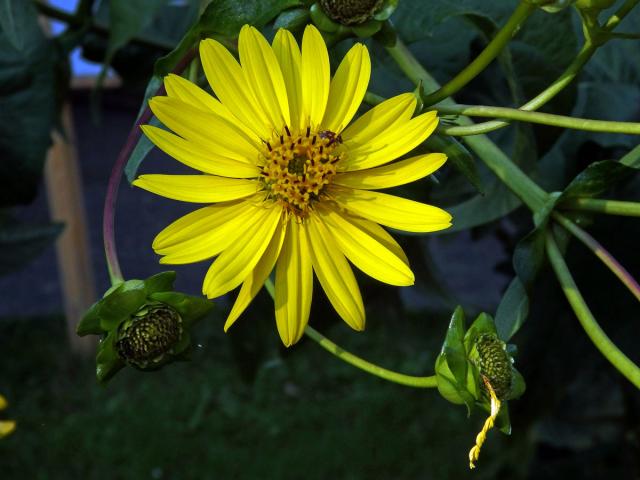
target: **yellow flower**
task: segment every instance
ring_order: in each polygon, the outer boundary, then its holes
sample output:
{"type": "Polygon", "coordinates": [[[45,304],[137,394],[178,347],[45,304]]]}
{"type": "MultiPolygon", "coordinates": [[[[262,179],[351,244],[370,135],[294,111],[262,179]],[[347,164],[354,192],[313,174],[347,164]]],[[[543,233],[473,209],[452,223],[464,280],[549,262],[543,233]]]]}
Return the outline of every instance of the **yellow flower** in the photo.
{"type": "MultiPolygon", "coordinates": [[[[16,426],[16,422],[9,420],[0,420],[0,439],[11,434],[15,430],[16,426]]],[[[0,394],[0,412],[8,407],[8,403],[4,397],[0,394]]]]}
{"type": "Polygon", "coordinates": [[[225,324],[225,332],[246,308],[275,267],[275,310],[278,332],[287,347],[299,340],[309,319],[314,271],[336,312],[355,330],[364,330],[365,315],[361,294],[348,260],[365,273],[385,283],[401,286],[413,285],[414,277],[403,250],[380,225],[411,232],[430,232],[450,227],[451,216],[439,208],[375,191],[404,184],[434,173],[446,160],[445,154],[432,153],[388,164],[423,142],[438,125],[435,111],[412,118],[417,102],[411,92],[391,98],[365,113],[348,127],[365,94],[372,68],[366,46],[357,43],[343,59],[331,81],[328,52],[320,33],[312,25],[305,29],[301,50],[290,32],[279,29],[271,46],[254,27],[244,26],[239,37],[239,62],[218,42],[209,38],[199,44],[203,69],[217,99],[178,75],[165,77],[166,96],[150,99],[150,107],[158,119],[175,133],[147,125],[142,129],[155,145],[180,162],[203,173],[196,175],[141,175],[133,184],[156,194],[180,201],[209,204],[175,221],[158,234],[152,245],[164,264],[184,264],[215,258],[203,281],[203,294],[212,299],[243,285],[225,324]]]}

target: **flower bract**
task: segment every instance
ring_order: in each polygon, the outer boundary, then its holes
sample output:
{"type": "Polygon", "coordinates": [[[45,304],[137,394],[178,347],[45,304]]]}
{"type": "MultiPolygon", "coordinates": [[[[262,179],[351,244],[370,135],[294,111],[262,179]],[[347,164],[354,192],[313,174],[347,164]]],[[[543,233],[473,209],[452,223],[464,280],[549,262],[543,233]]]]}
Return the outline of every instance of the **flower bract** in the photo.
{"type": "Polygon", "coordinates": [[[356,43],[342,60],[331,79],[328,51],[321,35],[313,25],[306,28],[300,47],[291,33],[281,28],[270,45],[257,29],[245,25],[239,34],[239,61],[220,43],[209,38],[200,43],[200,58],[213,95],[177,75],[165,77],[166,95],[150,99],[152,112],[169,130],[147,125],[142,128],[150,140],[164,152],[201,173],[184,175],[145,174],[134,180],[134,184],[153,193],[180,201],[209,204],[173,222],[157,235],[152,245],[164,264],[183,264],[214,259],[203,281],[203,294],[212,299],[241,286],[225,325],[225,331],[237,320],[275,269],[275,314],[278,331],[284,344],[290,346],[300,339],[310,315],[314,272],[335,310],[353,330],[362,330],[366,324],[363,301],[350,263],[379,281],[398,286],[413,285],[414,277],[402,248],[381,225],[409,232],[432,232],[450,227],[451,215],[436,207],[380,192],[432,174],[447,160],[445,154],[427,153],[391,163],[420,145],[434,130],[438,122],[435,111],[414,116],[417,98],[410,92],[386,100],[352,122],[367,89],[372,66],[366,46],[356,43]]]}

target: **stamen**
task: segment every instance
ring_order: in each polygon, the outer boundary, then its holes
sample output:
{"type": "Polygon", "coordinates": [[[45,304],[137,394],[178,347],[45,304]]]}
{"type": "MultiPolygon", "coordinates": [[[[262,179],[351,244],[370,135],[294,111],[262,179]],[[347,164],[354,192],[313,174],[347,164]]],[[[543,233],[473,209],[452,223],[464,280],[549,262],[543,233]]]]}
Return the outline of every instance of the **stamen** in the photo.
{"type": "Polygon", "coordinates": [[[287,136],[291,137],[291,134],[289,128],[288,130],[288,126],[284,125],[286,126],[284,127],[287,134],[287,136]]]}
{"type": "Polygon", "coordinates": [[[308,126],[306,130],[306,137],[308,138],[310,135],[310,127],[308,126]]]}
{"type": "Polygon", "coordinates": [[[272,152],[273,151],[271,146],[269,142],[265,142],[270,152],[272,152]]]}

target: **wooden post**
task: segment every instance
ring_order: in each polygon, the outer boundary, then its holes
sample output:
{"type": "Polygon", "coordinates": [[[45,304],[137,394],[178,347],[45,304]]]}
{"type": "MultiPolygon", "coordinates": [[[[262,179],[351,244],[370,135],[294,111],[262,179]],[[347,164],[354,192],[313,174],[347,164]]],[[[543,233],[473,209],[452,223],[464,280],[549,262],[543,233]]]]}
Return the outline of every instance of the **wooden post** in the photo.
{"type": "Polygon", "coordinates": [[[89,355],[95,351],[95,339],[78,337],[75,332],[76,326],[86,310],[96,299],[88,236],[81,177],[77,156],[71,109],[69,103],[64,104],[61,115],[66,138],[58,132],[53,132],[53,144],[48,153],[45,169],[45,179],[51,219],[65,223],[65,227],[56,244],[60,281],[63,295],[67,329],[67,335],[71,349],[75,353],[89,355]]]}

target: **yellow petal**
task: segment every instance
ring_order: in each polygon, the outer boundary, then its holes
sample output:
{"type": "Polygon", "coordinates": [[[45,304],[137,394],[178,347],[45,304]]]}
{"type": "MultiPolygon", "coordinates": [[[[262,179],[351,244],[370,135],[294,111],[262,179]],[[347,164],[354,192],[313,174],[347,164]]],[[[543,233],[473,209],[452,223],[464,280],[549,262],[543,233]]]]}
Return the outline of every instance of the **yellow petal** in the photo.
{"type": "Polygon", "coordinates": [[[331,234],[316,215],[311,215],[308,225],[311,258],[314,270],[328,298],[338,314],[350,327],[358,331],[364,330],[365,322],[365,313],[361,293],[351,267],[333,239],[331,234]]]}
{"type": "Polygon", "coordinates": [[[320,126],[326,108],[330,84],[330,67],[328,53],[323,39],[319,31],[313,25],[308,25],[305,29],[302,44],[301,69],[302,89],[303,123],[310,126],[312,130],[317,130],[320,126]]]}
{"type": "Polygon", "coordinates": [[[216,204],[201,208],[181,217],[163,229],[155,238],[152,245],[153,249],[159,253],[163,252],[167,248],[203,234],[222,225],[253,207],[250,203],[251,199],[243,199],[234,201],[216,204]]]}
{"type": "Polygon", "coordinates": [[[396,128],[399,124],[404,124],[410,120],[415,110],[416,104],[416,99],[414,93],[406,93],[393,97],[372,108],[356,120],[353,124],[346,128],[342,134],[345,147],[352,149],[360,145],[365,144],[371,140],[384,133],[386,130],[396,128]]]}
{"type": "Polygon", "coordinates": [[[204,111],[174,98],[164,97],[154,97],[149,102],[152,111],[161,122],[177,134],[188,140],[193,141],[224,156],[246,163],[256,163],[261,152],[258,143],[247,136],[244,132],[222,117],[204,111]]]}
{"type": "Polygon", "coordinates": [[[355,114],[361,103],[367,88],[371,72],[371,64],[367,48],[363,45],[358,43],[351,48],[340,64],[331,82],[327,106],[322,123],[322,128],[339,134],[349,123],[355,114]]]}
{"type": "Polygon", "coordinates": [[[239,178],[254,178],[259,176],[260,171],[256,165],[237,161],[220,155],[214,150],[207,149],[196,143],[191,142],[160,128],[149,125],[142,125],[141,127],[145,135],[160,149],[175,159],[188,166],[208,174],[239,178]]]}
{"type": "Polygon", "coordinates": [[[185,264],[199,262],[216,256],[238,241],[243,241],[247,224],[253,219],[261,208],[245,202],[244,208],[238,211],[233,218],[224,218],[228,215],[221,215],[207,219],[208,230],[202,230],[204,221],[199,224],[199,234],[194,234],[180,242],[167,247],[156,250],[157,254],[164,255],[160,260],[160,264],[185,264]]]}
{"type": "Polygon", "coordinates": [[[305,224],[298,224],[296,219],[292,217],[289,222],[282,250],[276,266],[275,297],[275,313],[278,332],[285,346],[291,346],[300,339],[308,322],[312,297],[313,285],[313,274],[305,224]]]}
{"type": "Polygon", "coordinates": [[[149,174],[139,176],[132,184],[161,196],[175,200],[198,203],[206,203],[223,202],[245,197],[252,195],[262,188],[262,184],[255,180],[218,177],[210,175],[176,175],[149,174]]]}
{"type": "Polygon", "coordinates": [[[0,421],[0,439],[7,436],[13,432],[15,430],[16,426],[16,422],[11,420],[6,420],[4,421],[0,421]]]}
{"type": "Polygon", "coordinates": [[[345,212],[340,212],[340,215],[351,224],[362,230],[387,249],[409,267],[409,261],[405,253],[402,248],[390,234],[381,226],[369,220],[355,216],[345,212]]]}
{"type": "Polygon", "coordinates": [[[381,189],[393,187],[409,183],[431,174],[441,167],[445,162],[447,158],[446,154],[438,153],[432,153],[421,155],[381,167],[344,173],[340,173],[334,178],[333,183],[347,187],[359,189],[381,189]]]}
{"type": "Polygon", "coordinates": [[[291,122],[290,126],[294,134],[299,132],[307,126],[301,124],[302,112],[302,94],[301,71],[301,52],[295,39],[289,31],[279,28],[272,43],[272,47],[279,63],[283,76],[286,88],[291,122]]]}
{"type": "Polygon", "coordinates": [[[203,293],[209,298],[216,298],[235,288],[244,280],[259,261],[269,244],[282,215],[282,211],[278,206],[271,208],[261,208],[253,218],[245,223],[244,235],[221,253],[208,270],[203,283],[203,293]]]}
{"type": "Polygon", "coordinates": [[[239,54],[242,67],[247,83],[252,90],[256,99],[269,119],[276,132],[281,133],[284,126],[290,124],[289,108],[286,89],[282,73],[277,59],[269,44],[256,28],[246,25],[241,28],[239,39],[239,54]]]}
{"type": "Polygon", "coordinates": [[[389,162],[405,154],[423,142],[435,129],[438,123],[437,112],[431,111],[416,117],[403,125],[388,129],[379,136],[362,145],[349,150],[347,160],[340,165],[341,170],[351,171],[375,167],[389,162]]]}
{"type": "Polygon", "coordinates": [[[167,96],[175,98],[205,111],[214,113],[226,119],[251,136],[256,136],[254,132],[241,122],[222,103],[200,87],[181,76],[170,73],[164,79],[164,84],[167,92],[167,96]]]}
{"type": "Polygon", "coordinates": [[[408,286],[414,284],[414,276],[405,259],[401,257],[367,229],[362,227],[361,222],[355,222],[350,218],[334,210],[327,208],[318,210],[318,217],[327,227],[340,249],[354,265],[368,275],[382,282],[398,286],[408,286]]]}
{"type": "Polygon", "coordinates": [[[5,409],[8,407],[8,403],[6,399],[3,395],[0,394],[0,411],[5,409]]]}
{"type": "Polygon", "coordinates": [[[250,128],[262,139],[269,139],[272,135],[270,123],[262,109],[258,106],[257,101],[245,79],[242,69],[235,59],[222,44],[212,39],[205,39],[200,44],[200,56],[204,71],[212,90],[221,102],[244,124],[250,128]]]}
{"type": "Polygon", "coordinates": [[[230,328],[244,311],[262,287],[273,269],[280,253],[286,230],[286,224],[277,227],[272,239],[262,257],[256,265],[254,269],[244,281],[234,304],[224,326],[225,333],[230,328]]]}
{"type": "Polygon", "coordinates": [[[451,226],[451,215],[442,209],[433,206],[383,193],[371,191],[351,189],[336,186],[330,189],[330,196],[344,208],[355,214],[389,227],[410,232],[430,232],[445,229],[451,226]]]}

